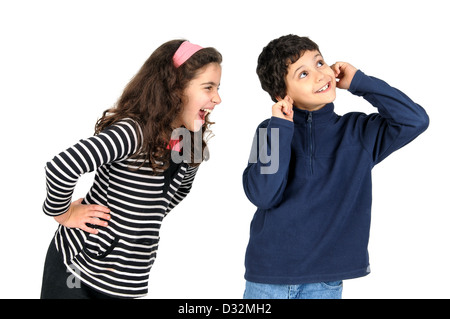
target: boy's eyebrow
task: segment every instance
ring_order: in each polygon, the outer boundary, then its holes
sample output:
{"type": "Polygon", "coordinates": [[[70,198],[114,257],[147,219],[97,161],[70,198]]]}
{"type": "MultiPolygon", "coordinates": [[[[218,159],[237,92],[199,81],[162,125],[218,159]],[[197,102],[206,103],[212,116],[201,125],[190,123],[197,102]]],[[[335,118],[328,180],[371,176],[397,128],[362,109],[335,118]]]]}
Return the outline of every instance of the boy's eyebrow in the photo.
{"type": "MultiPolygon", "coordinates": [[[[305,65],[301,65],[303,66],[298,67],[295,71],[293,75],[293,78],[295,78],[296,73],[301,69],[304,67],[305,67],[305,65]]],[[[316,54],[313,58],[313,60],[317,60],[317,57],[321,57],[323,58],[321,54],[322,53],[320,53],[316,54]]]]}

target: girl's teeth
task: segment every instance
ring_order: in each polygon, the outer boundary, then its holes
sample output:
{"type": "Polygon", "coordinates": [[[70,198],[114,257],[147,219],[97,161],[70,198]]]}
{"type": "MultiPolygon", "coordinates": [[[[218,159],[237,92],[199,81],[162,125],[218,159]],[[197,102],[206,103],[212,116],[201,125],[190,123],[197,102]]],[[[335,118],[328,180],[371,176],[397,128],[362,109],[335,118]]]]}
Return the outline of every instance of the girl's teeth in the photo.
{"type": "Polygon", "coordinates": [[[209,109],[200,109],[205,112],[210,113],[213,111],[209,109]]]}

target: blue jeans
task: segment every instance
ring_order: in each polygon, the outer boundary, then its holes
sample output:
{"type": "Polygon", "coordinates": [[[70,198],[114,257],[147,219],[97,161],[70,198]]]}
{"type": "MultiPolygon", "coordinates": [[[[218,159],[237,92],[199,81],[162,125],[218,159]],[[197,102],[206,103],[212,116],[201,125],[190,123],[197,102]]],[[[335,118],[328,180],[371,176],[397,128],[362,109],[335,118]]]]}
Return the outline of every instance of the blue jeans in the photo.
{"type": "Polygon", "coordinates": [[[289,285],[267,284],[257,283],[246,281],[246,288],[244,294],[244,299],[342,299],[342,293],[343,285],[342,281],[313,283],[309,284],[289,285]]]}

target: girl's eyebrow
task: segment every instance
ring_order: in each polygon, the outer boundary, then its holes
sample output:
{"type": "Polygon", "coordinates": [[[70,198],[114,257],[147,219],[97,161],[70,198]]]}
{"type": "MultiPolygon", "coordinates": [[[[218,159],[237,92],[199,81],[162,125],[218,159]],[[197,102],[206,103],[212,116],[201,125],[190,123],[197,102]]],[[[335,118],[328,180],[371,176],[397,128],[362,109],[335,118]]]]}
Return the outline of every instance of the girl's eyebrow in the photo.
{"type": "Polygon", "coordinates": [[[217,86],[218,87],[221,85],[219,84],[218,84],[212,81],[208,82],[206,82],[201,84],[202,86],[205,85],[217,86]]]}

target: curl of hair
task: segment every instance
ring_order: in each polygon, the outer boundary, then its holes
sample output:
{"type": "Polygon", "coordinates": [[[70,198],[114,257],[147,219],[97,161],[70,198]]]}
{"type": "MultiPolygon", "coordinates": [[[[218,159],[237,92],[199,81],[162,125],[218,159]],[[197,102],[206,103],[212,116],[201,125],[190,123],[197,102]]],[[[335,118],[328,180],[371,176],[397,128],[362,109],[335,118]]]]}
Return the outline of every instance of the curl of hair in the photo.
{"type": "Polygon", "coordinates": [[[271,41],[263,50],[259,56],[256,72],[261,82],[261,86],[270,96],[273,101],[277,103],[277,98],[284,98],[287,90],[286,85],[285,78],[288,72],[289,65],[294,63],[303,55],[305,51],[312,51],[316,50],[320,52],[318,45],[307,37],[300,37],[296,35],[287,35],[271,41]]]}
{"type": "MultiPolygon", "coordinates": [[[[172,124],[181,112],[185,101],[184,91],[190,81],[196,77],[200,71],[210,63],[222,63],[222,56],[215,48],[204,48],[197,52],[182,65],[178,68],[174,67],[172,58],[178,48],[185,40],[173,40],[165,43],[155,50],[127,85],[114,107],[104,111],[102,117],[97,121],[94,134],[98,134],[107,127],[125,118],[130,118],[135,121],[142,132],[142,136],[138,136],[138,143],[141,147],[132,157],[138,159],[147,159],[154,173],[167,169],[170,164],[170,158],[171,150],[167,149],[173,129],[172,124]]],[[[206,154],[206,133],[210,132],[209,127],[212,124],[207,117],[202,128],[202,154],[206,154]]],[[[200,165],[192,160],[190,166],[196,166],[200,165]]],[[[193,134],[191,132],[191,144],[194,148],[193,134]]],[[[192,157],[195,151],[191,150],[192,157]]]]}

